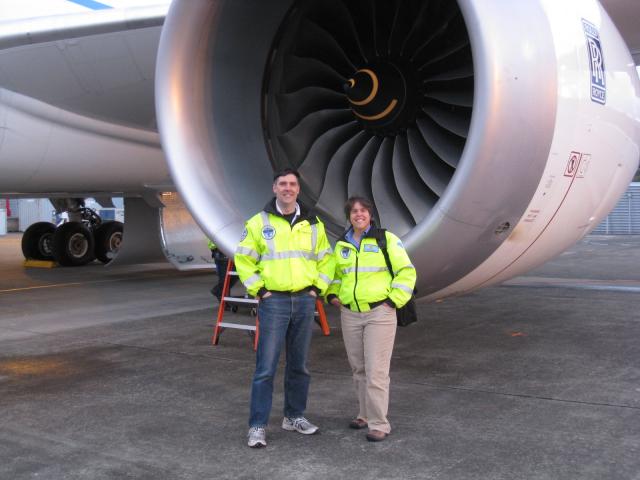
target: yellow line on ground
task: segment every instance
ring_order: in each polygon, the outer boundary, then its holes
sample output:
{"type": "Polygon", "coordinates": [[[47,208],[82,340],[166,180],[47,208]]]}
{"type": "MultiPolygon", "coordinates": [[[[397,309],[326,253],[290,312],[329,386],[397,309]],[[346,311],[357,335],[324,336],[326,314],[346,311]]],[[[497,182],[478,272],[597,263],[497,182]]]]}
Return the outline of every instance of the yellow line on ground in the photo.
{"type": "Polygon", "coordinates": [[[53,288],[57,288],[71,286],[75,286],[91,284],[103,283],[119,281],[119,279],[115,279],[111,280],[94,281],[86,282],[77,282],[58,284],[46,285],[42,285],[27,287],[23,287],[10,289],[0,290],[0,293],[7,293],[40,289],[53,288]]]}
{"type": "Polygon", "coordinates": [[[95,284],[119,282],[125,280],[139,279],[160,278],[170,276],[176,272],[170,271],[169,273],[163,272],[139,272],[134,277],[109,279],[105,280],[86,281],[65,283],[46,285],[38,285],[34,286],[0,290],[0,293],[8,293],[33,290],[40,289],[69,287],[95,284]]]}

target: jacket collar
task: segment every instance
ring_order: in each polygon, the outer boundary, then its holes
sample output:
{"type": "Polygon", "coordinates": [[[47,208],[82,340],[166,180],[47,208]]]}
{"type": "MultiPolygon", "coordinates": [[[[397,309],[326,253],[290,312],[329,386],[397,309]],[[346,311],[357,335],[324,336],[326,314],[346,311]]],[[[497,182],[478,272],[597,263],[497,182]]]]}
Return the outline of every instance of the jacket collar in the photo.
{"type": "MultiPolygon", "coordinates": [[[[301,204],[299,202],[300,210],[300,215],[296,219],[294,223],[295,224],[300,222],[306,220],[311,224],[314,224],[318,222],[317,217],[313,214],[301,204]]],[[[265,206],[263,210],[267,213],[283,218],[285,217],[277,210],[276,204],[276,199],[274,196],[265,206]]]]}
{"type": "MultiPolygon", "coordinates": [[[[380,230],[382,230],[374,225],[371,225],[371,226],[367,232],[365,233],[361,239],[361,243],[364,238],[375,238],[377,239],[380,234],[380,230]]],[[[353,229],[350,226],[348,229],[344,231],[344,232],[338,240],[339,241],[343,241],[347,243],[351,243],[347,240],[346,236],[349,231],[353,229]]]]}

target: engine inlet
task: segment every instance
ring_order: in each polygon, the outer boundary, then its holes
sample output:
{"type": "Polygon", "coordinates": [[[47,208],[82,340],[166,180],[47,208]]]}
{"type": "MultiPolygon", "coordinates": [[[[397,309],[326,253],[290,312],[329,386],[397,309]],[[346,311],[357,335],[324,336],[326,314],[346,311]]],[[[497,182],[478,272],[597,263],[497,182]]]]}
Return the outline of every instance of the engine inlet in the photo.
{"type": "Polygon", "coordinates": [[[316,2],[301,0],[296,3],[283,23],[272,50],[272,61],[266,72],[264,124],[273,168],[295,167],[300,171],[303,183],[303,200],[318,208],[335,234],[342,230],[344,222],[339,213],[348,196],[359,194],[373,199],[381,223],[402,236],[425,218],[443,194],[457,167],[468,135],[472,111],[474,80],[470,42],[457,2],[384,0],[316,2]]]}

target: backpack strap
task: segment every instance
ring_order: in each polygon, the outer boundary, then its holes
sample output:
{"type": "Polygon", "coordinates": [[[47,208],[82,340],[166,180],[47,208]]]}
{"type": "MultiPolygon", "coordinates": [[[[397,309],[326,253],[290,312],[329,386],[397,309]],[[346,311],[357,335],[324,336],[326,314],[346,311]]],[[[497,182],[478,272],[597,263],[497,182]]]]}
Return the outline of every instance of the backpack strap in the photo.
{"type": "Polygon", "coordinates": [[[392,278],[394,277],[394,273],[388,253],[387,248],[386,233],[386,229],[379,228],[375,233],[374,237],[376,241],[384,256],[387,267],[392,278]]]}

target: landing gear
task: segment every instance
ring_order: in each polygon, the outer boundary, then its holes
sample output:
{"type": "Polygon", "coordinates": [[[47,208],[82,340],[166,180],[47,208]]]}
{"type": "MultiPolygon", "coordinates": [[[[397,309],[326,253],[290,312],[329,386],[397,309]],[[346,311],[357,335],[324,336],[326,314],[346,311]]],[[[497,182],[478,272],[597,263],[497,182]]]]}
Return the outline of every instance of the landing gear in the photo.
{"type": "Polygon", "coordinates": [[[94,236],[90,229],[80,222],[68,222],[58,227],[53,236],[53,252],[55,260],[62,266],[78,266],[87,264],[95,258],[94,250],[95,244],[94,236]]]}
{"type": "Polygon", "coordinates": [[[95,255],[98,260],[105,264],[109,263],[117,254],[121,245],[123,234],[123,223],[116,221],[108,221],[103,223],[94,231],[95,243],[95,255]]]}
{"type": "Polygon", "coordinates": [[[53,260],[53,237],[56,227],[53,223],[47,222],[38,222],[27,228],[23,235],[21,245],[23,254],[25,258],[39,260],[53,260]]]}
{"type": "Polygon", "coordinates": [[[120,248],[123,236],[123,223],[116,221],[103,221],[93,209],[85,207],[84,199],[78,198],[51,199],[58,214],[65,213],[69,221],[57,225],[47,222],[39,222],[32,225],[25,231],[22,240],[22,250],[25,258],[39,260],[55,260],[60,266],[78,266],[87,264],[97,258],[103,263],[109,263],[117,254],[120,248]]]}

